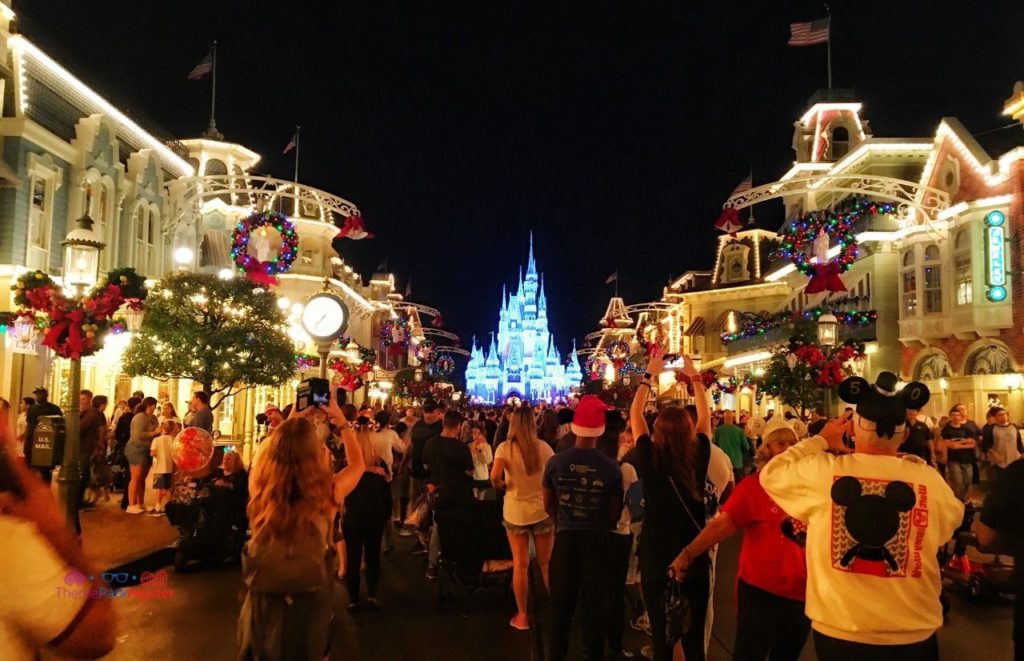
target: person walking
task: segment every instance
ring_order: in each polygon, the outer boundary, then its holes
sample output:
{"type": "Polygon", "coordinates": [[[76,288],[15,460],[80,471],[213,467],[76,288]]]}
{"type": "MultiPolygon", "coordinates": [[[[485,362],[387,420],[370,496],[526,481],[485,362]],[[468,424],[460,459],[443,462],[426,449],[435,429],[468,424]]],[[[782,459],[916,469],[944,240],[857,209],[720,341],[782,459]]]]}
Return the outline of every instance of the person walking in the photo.
{"type": "Polygon", "coordinates": [[[1006,409],[1002,407],[996,407],[993,412],[994,423],[989,433],[990,444],[987,450],[996,477],[1011,464],[1024,456],[1024,446],[1022,442],[1020,430],[1014,425],[1009,422],[1009,415],[1006,409]]]}
{"type": "Polygon", "coordinates": [[[651,435],[644,412],[652,381],[658,378],[665,364],[659,351],[650,358],[646,374],[637,391],[630,409],[631,428],[636,436],[636,446],[624,459],[634,466],[643,483],[644,521],[639,542],[640,567],[643,597],[651,623],[654,661],[669,661],[673,656],[674,639],[679,642],[687,661],[698,661],[705,658],[705,626],[712,581],[712,562],[706,553],[693,560],[681,587],[690,606],[687,627],[666,618],[665,595],[671,562],[703,529],[707,518],[706,485],[712,450],[709,406],[703,383],[690,357],[684,358],[682,370],[693,390],[697,416],[696,424],[682,407],[667,407],[658,412],[651,435]]]}
{"type": "MultiPolygon", "coordinates": [[[[694,560],[718,543],[743,531],[736,587],[737,624],[733,655],[735,661],[797,661],[811,628],[805,613],[806,576],[804,544],[806,531],[802,523],[786,515],[763,490],[758,473],[738,484],[719,516],[711,520],[701,533],[683,549],[670,566],[677,579],[684,578],[694,560]]],[[[787,420],[776,417],[766,425],[758,458],[766,462],[798,442],[797,436],[787,420]]]]}
{"type": "Polygon", "coordinates": [[[365,468],[357,484],[344,500],[343,531],[346,547],[346,568],[345,581],[349,596],[349,612],[379,611],[377,595],[381,572],[381,546],[384,532],[392,505],[390,488],[391,444],[375,442],[375,421],[365,416],[359,416],[354,423],[355,435],[363,457],[365,468]],[[361,567],[364,561],[366,569],[367,600],[360,601],[361,567]]]}
{"type": "Polygon", "coordinates": [[[607,598],[606,582],[609,560],[609,536],[620,516],[622,505],[622,472],[617,462],[595,449],[597,440],[604,431],[607,405],[595,395],[584,395],[576,409],[572,429],[576,439],[575,446],[551,457],[544,468],[543,482],[545,509],[555,522],[555,538],[549,572],[549,580],[553,618],[550,635],[549,654],[550,661],[561,661],[567,657],[572,620],[579,600],[585,653],[589,661],[599,661],[604,658],[605,627],[607,598]]]}
{"type": "Polygon", "coordinates": [[[427,474],[426,487],[434,499],[434,521],[429,540],[427,577],[432,580],[437,578],[438,564],[441,550],[438,524],[447,516],[464,509],[473,502],[473,481],[474,465],[469,447],[461,441],[460,432],[463,421],[462,415],[456,409],[444,412],[441,434],[427,441],[423,451],[423,466],[427,474]]]}
{"type": "Polygon", "coordinates": [[[803,440],[770,461],[762,470],[759,478],[765,491],[788,515],[807,524],[806,551],[808,578],[806,613],[811,621],[818,659],[862,661],[866,659],[933,660],[938,658],[937,630],[944,623],[940,600],[941,578],[937,553],[963,522],[964,505],[938,474],[916,455],[896,455],[904,434],[907,408],[920,409],[929,399],[928,387],[914,381],[899,389],[897,374],[880,372],[874,385],[859,377],[849,377],[839,386],[839,396],[857,409],[827,423],[821,435],[803,440]],[[853,429],[855,452],[847,453],[843,440],[844,429],[853,429]]]}
{"type": "Polygon", "coordinates": [[[518,611],[509,623],[514,629],[525,630],[529,628],[527,608],[528,587],[529,545],[532,538],[536,552],[537,562],[545,586],[549,586],[549,568],[552,549],[554,522],[545,510],[542,480],[546,464],[554,453],[549,445],[538,437],[534,417],[528,409],[519,409],[512,416],[506,440],[497,447],[490,475],[490,482],[496,490],[506,490],[503,505],[503,520],[513,557],[513,590],[518,611]]]}
{"type": "Polygon", "coordinates": [[[332,633],[334,582],[327,567],[328,534],[334,513],[362,479],[365,467],[362,450],[351,425],[332,396],[323,410],[341,433],[348,465],[333,475],[330,454],[309,416],[314,406],[293,414],[270,433],[251,473],[248,512],[251,534],[243,555],[243,575],[246,592],[238,623],[239,659],[287,659],[291,661],[320,661],[329,656],[332,633]]]}

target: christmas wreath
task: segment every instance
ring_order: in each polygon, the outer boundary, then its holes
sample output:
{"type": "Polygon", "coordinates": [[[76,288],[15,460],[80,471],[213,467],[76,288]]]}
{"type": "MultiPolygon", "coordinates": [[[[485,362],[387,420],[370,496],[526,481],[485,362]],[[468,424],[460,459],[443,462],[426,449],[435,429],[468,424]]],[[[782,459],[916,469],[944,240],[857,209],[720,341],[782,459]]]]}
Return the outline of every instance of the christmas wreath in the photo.
{"type": "Polygon", "coordinates": [[[373,369],[373,363],[364,361],[356,364],[351,364],[344,360],[340,359],[335,359],[329,364],[329,368],[340,376],[340,387],[349,392],[356,390],[364,384],[363,376],[373,369]]]}
{"type": "Polygon", "coordinates": [[[451,376],[455,369],[455,361],[449,354],[440,354],[436,360],[430,365],[428,369],[438,376],[444,378],[451,376]]]}
{"type": "Polygon", "coordinates": [[[433,340],[427,339],[422,339],[415,347],[414,353],[418,361],[429,363],[436,359],[436,344],[433,340]]]}
{"type": "Polygon", "coordinates": [[[880,203],[858,199],[843,211],[827,210],[814,211],[790,222],[780,233],[781,243],[778,254],[792,262],[798,271],[811,278],[804,293],[813,294],[825,291],[839,292],[847,290],[839,276],[851,268],[859,253],[855,235],[855,223],[865,215],[889,214],[897,211],[894,203],[880,203]],[[830,239],[839,245],[839,254],[831,261],[827,256],[830,239]],[[817,263],[812,263],[808,250],[813,251],[817,263]]]}
{"type": "Polygon", "coordinates": [[[409,347],[411,331],[408,320],[404,318],[393,318],[388,318],[381,322],[380,331],[380,336],[383,346],[387,348],[389,355],[400,355],[409,347]]]}
{"type": "MultiPolygon", "coordinates": [[[[60,357],[76,359],[93,354],[102,347],[101,337],[113,325],[112,316],[125,301],[118,285],[107,283],[99,287],[80,301],[66,297],[48,275],[39,271],[21,274],[12,287],[15,292],[15,302],[47,316],[47,320],[42,326],[44,333],[42,344],[50,348],[60,357]]],[[[18,316],[36,316],[25,310],[19,312],[18,316]]]]}
{"type": "Polygon", "coordinates": [[[280,213],[272,210],[264,212],[256,212],[238,222],[233,232],[232,257],[237,268],[246,274],[249,279],[258,284],[267,285],[277,284],[276,276],[289,270],[297,254],[298,237],[293,223],[280,213]],[[279,232],[281,239],[281,244],[275,256],[268,260],[262,260],[250,253],[250,241],[256,231],[261,241],[265,239],[270,229],[279,232]]]}

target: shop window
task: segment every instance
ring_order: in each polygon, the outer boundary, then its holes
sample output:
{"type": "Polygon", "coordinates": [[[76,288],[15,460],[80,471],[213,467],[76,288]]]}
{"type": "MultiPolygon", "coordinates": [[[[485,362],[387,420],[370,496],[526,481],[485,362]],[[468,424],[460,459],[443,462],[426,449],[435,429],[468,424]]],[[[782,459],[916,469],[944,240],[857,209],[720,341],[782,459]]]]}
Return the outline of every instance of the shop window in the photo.
{"type": "Polygon", "coordinates": [[[942,267],[938,245],[932,244],[925,248],[922,268],[923,278],[923,291],[925,303],[925,313],[942,313],[942,267]]]}
{"type": "Polygon", "coordinates": [[[903,260],[902,283],[902,299],[904,315],[910,317],[917,316],[918,302],[917,282],[914,249],[912,246],[904,253],[903,260]]]}
{"type": "Polygon", "coordinates": [[[969,230],[964,229],[957,234],[954,243],[954,280],[957,305],[963,305],[971,304],[973,299],[973,279],[970,238],[969,230]]]}

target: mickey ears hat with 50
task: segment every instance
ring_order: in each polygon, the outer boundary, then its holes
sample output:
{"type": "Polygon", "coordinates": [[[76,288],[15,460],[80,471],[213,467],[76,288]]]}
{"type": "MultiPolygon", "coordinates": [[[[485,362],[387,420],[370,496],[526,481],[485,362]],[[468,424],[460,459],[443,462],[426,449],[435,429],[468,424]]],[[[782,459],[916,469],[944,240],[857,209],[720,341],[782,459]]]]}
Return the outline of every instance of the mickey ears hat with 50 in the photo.
{"type": "Polygon", "coordinates": [[[902,389],[898,388],[899,379],[896,374],[889,372],[880,372],[874,385],[869,384],[867,380],[858,376],[848,378],[841,383],[838,389],[838,394],[843,401],[856,405],[856,412],[861,418],[876,423],[876,433],[881,437],[891,438],[905,423],[907,409],[921,409],[930,399],[930,390],[920,382],[907,383],[902,389]]]}

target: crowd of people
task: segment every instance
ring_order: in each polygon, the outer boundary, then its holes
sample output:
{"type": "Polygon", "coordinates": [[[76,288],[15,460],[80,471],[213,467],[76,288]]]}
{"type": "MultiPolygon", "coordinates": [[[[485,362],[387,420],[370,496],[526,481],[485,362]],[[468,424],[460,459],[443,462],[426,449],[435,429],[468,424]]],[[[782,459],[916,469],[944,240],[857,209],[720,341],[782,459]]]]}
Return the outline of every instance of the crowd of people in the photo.
{"type": "MultiPolygon", "coordinates": [[[[682,360],[693,403],[656,405],[650,389],[664,365],[655,352],[628,408],[617,409],[591,393],[570,404],[524,404],[488,409],[447,407],[438,401],[398,410],[337,404],[265,411],[266,435],[255,445],[247,474],[239,456],[229,453],[216,480],[239,494],[247,514],[248,540],[241,557],[246,597],[239,617],[238,643],[244,659],[323,659],[335,637],[333,599],[336,582],[344,585],[351,614],[387,611],[378,599],[383,556],[395,549],[396,536],[415,537],[411,554],[424,556],[425,580],[438,580],[452,554],[446,531],[487,502],[502,526],[515,608],[508,625],[523,632],[543,623],[548,659],[567,659],[574,620],[578,622],[586,659],[703,659],[711,639],[718,543],[743,531],[736,585],[735,659],[797,659],[811,632],[819,659],[934,659],[939,654],[936,633],[943,623],[938,552],[964,523],[964,500],[977,496],[971,485],[991,473],[996,485],[974,528],[981,543],[1014,551],[1024,525],[1018,508],[1021,436],[1004,409],[994,405],[980,429],[959,404],[937,423],[919,412],[930,396],[922,383],[898,387],[895,375],[882,372],[874,385],[854,376],[838,390],[850,407],[838,416],[715,411],[691,361],[682,360]],[[627,650],[623,635],[628,624],[650,636],[643,649],[627,650]]],[[[185,425],[213,428],[207,393],[196,392],[183,421],[172,406],[137,392],[106,417],[107,398],[81,391],[82,471],[94,470],[96,461],[123,458],[131,475],[125,487],[125,511],[142,513],[147,483],[156,491],[152,514],[165,510],[171,485],[173,437],[185,425]]],[[[30,451],[31,432],[41,416],[60,411],[41,389],[0,424],[10,468],[1,475],[26,497],[4,499],[0,525],[31,549],[48,544],[46,571],[68,567],[92,576],[72,537],[58,531],[56,509],[44,498],[46,470],[35,475],[13,456],[30,451]],[[38,532],[18,525],[19,515],[37,522],[38,532]]],[[[9,613],[0,605],[0,642],[88,651],[103,648],[112,617],[103,607],[90,612],[66,637],[59,625],[66,611],[9,613]],[[94,633],[93,649],[79,640],[78,629],[94,633]]],[[[0,603],[9,586],[0,581],[0,603]]]]}

